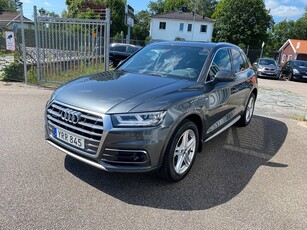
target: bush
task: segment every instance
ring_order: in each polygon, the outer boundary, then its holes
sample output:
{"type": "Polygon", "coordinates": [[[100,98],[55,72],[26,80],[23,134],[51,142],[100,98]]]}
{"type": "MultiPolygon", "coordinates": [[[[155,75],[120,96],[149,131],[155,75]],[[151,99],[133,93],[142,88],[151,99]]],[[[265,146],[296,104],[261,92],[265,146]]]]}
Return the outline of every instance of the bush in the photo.
{"type": "Polygon", "coordinates": [[[24,81],[24,75],[23,64],[16,62],[12,62],[12,63],[5,67],[4,66],[3,73],[3,80],[6,81],[24,81]]]}

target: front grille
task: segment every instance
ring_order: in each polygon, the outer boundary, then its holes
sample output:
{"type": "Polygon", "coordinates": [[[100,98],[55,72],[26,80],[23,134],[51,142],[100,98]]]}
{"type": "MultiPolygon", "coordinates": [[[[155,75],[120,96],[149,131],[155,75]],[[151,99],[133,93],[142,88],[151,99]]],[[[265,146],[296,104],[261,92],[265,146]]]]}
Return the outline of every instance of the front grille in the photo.
{"type": "MultiPolygon", "coordinates": [[[[102,136],[103,130],[103,121],[102,117],[81,111],[69,107],[55,102],[50,105],[47,109],[47,118],[49,133],[52,134],[55,127],[59,127],[68,131],[72,133],[76,134],[85,140],[85,149],[81,149],[90,154],[96,154],[102,136]],[[81,113],[80,118],[77,124],[75,124],[66,120],[61,118],[61,112],[68,109],[71,111],[81,113]]],[[[71,147],[78,148],[73,146],[71,147]]],[[[68,143],[62,142],[66,144],[68,143]]]]}

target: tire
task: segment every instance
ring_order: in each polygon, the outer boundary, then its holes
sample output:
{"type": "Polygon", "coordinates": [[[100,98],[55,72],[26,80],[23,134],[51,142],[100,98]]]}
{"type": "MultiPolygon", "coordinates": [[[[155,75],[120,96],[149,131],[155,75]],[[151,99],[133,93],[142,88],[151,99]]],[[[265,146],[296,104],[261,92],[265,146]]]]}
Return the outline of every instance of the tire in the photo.
{"type": "Polygon", "coordinates": [[[293,81],[293,79],[294,81],[293,76],[291,72],[289,75],[289,81],[293,81]]]}
{"type": "Polygon", "coordinates": [[[181,122],[175,130],[168,144],[164,157],[163,163],[159,173],[161,177],[169,181],[176,182],[184,178],[187,174],[191,168],[194,162],[199,143],[199,133],[196,124],[191,121],[186,119],[181,122]]]}
{"type": "Polygon", "coordinates": [[[255,100],[256,98],[254,93],[252,93],[249,99],[244,112],[240,119],[237,123],[239,126],[243,127],[247,126],[250,122],[252,118],[254,110],[255,104],[255,100]]]}

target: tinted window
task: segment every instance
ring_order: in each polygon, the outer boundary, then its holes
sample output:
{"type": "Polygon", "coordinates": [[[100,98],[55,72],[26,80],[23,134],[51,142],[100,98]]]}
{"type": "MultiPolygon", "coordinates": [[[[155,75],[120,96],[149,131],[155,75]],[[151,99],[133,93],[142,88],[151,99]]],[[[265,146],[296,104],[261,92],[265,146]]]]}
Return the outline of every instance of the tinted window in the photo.
{"type": "Polygon", "coordinates": [[[207,81],[209,81],[213,80],[217,72],[221,70],[226,70],[231,71],[231,63],[230,56],[228,51],[229,50],[225,48],[223,49],[218,50],[214,58],[210,68],[208,76],[207,81]]]}
{"type": "Polygon", "coordinates": [[[302,68],[306,68],[307,66],[307,62],[305,61],[295,61],[294,63],[293,61],[293,66],[302,68]]]}
{"type": "Polygon", "coordinates": [[[187,31],[190,32],[192,31],[192,24],[188,24],[188,28],[187,31]]]}
{"type": "Polygon", "coordinates": [[[243,59],[239,51],[232,49],[231,52],[232,50],[232,55],[234,71],[237,72],[238,72],[242,71],[246,69],[244,60],[243,59]]]}
{"type": "Polygon", "coordinates": [[[139,48],[128,46],[127,52],[130,53],[134,53],[139,50],[137,49],[139,48]]]}
{"type": "Polygon", "coordinates": [[[250,68],[250,64],[245,54],[241,52],[241,55],[244,62],[245,68],[246,69],[250,68]]]}
{"type": "Polygon", "coordinates": [[[113,48],[109,50],[111,50],[119,52],[126,52],[126,46],[116,46],[112,47],[113,48]]]}
{"type": "Polygon", "coordinates": [[[276,66],[277,65],[275,61],[276,60],[270,59],[260,59],[259,62],[260,65],[272,65],[276,66]]]}

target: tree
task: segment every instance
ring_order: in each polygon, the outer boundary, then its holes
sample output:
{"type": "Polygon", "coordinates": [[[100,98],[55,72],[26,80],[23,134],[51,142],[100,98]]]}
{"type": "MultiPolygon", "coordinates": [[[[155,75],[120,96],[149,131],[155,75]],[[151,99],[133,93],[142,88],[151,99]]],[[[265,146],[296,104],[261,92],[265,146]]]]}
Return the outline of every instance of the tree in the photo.
{"type": "Polygon", "coordinates": [[[52,11],[47,11],[46,9],[42,8],[41,7],[38,11],[40,15],[40,16],[51,17],[59,17],[59,15],[52,11]]]}
{"type": "Polygon", "coordinates": [[[266,8],[263,0],[243,0],[239,1],[227,0],[221,0],[217,5],[214,11],[213,16],[216,20],[214,32],[214,41],[218,42],[223,41],[233,43],[239,45],[247,45],[260,46],[262,42],[267,40],[267,30],[271,28],[274,23],[272,17],[269,12],[266,8]]]}
{"type": "Polygon", "coordinates": [[[195,12],[200,15],[208,17],[211,17],[214,10],[216,6],[217,2],[216,0],[190,0],[192,1],[187,1],[189,2],[188,4],[190,11],[195,12]]]}
{"type": "Polygon", "coordinates": [[[135,17],[134,26],[132,30],[132,38],[136,40],[145,40],[147,36],[149,36],[150,19],[150,15],[148,11],[141,10],[137,15],[136,13],[135,17]]]}
{"type": "Polygon", "coordinates": [[[84,18],[99,19],[104,14],[101,14],[101,9],[110,8],[111,12],[111,19],[112,23],[111,30],[111,37],[118,33],[127,29],[124,22],[125,8],[126,0],[66,0],[67,12],[63,15],[66,17],[84,18]]]}
{"type": "Polygon", "coordinates": [[[148,5],[148,6],[150,13],[155,14],[161,14],[165,12],[164,10],[165,6],[163,5],[165,5],[165,1],[163,0],[158,0],[155,2],[150,1],[148,5]]]}
{"type": "Polygon", "coordinates": [[[14,0],[0,0],[0,13],[2,13],[4,11],[11,11],[15,12],[16,11],[16,7],[15,2],[14,0]]]}
{"type": "Polygon", "coordinates": [[[186,6],[188,11],[191,12],[195,12],[198,14],[208,17],[210,17],[217,2],[216,0],[159,0],[155,2],[150,2],[148,6],[149,10],[152,14],[160,14],[174,11],[178,10],[177,11],[182,9],[182,6],[186,6]]]}

